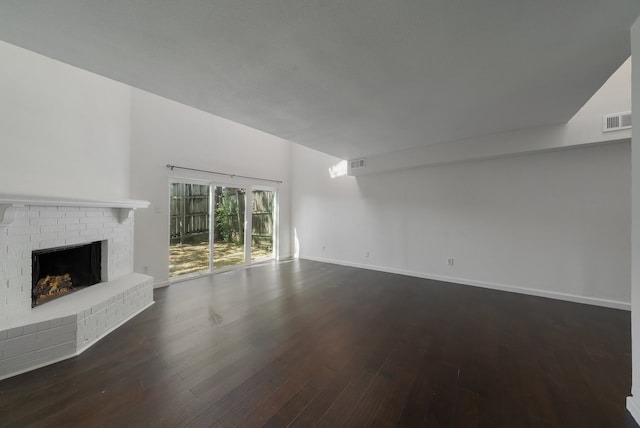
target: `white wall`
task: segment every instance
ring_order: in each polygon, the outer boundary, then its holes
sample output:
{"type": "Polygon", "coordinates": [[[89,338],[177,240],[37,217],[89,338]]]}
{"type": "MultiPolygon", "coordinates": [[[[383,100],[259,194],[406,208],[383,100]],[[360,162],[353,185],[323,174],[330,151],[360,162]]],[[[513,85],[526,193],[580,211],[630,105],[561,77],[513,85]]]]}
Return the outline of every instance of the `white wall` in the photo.
{"type": "Polygon", "coordinates": [[[293,223],[302,258],[325,260],[502,289],[527,290],[531,293],[626,308],[630,300],[630,145],[626,142],[585,148],[419,168],[403,171],[355,177],[329,178],[328,168],[339,160],[302,147],[295,147],[293,153],[293,223]],[[446,264],[449,258],[455,258],[453,267],[446,264]]]}
{"type": "Polygon", "coordinates": [[[2,153],[0,157],[0,193],[56,196],[97,199],[127,199],[129,195],[129,153],[130,87],[0,41],[0,145],[2,153]]]}
{"type": "Polygon", "coordinates": [[[630,177],[630,130],[602,133],[602,115],[631,110],[631,60],[624,63],[567,124],[521,130],[367,158],[366,170],[354,171],[358,176],[330,179],[327,169],[340,160],[302,147],[295,147],[293,153],[293,221],[300,257],[368,267],[469,284],[623,308],[630,307],[631,232],[630,177]],[[446,262],[454,258],[453,267],[446,262]]]}
{"type": "MultiPolygon", "coordinates": [[[[197,178],[231,184],[246,184],[250,181],[212,175],[168,170],[165,165],[170,164],[199,169],[218,171],[285,181],[279,185],[280,213],[280,258],[290,257],[290,176],[291,144],[276,137],[134,88],[132,96],[131,179],[131,197],[151,201],[151,208],[136,212],[135,240],[135,271],[148,273],[154,277],[156,285],[164,285],[168,282],[169,208],[169,178],[197,178]]],[[[255,182],[262,185],[272,185],[264,182],[255,182]]]]}
{"type": "MultiPolygon", "coordinates": [[[[632,142],[632,229],[631,237],[632,245],[631,282],[632,308],[631,319],[632,341],[632,396],[627,399],[627,408],[640,424],[640,139],[634,135],[632,142]]],[[[640,106],[640,19],[635,22],[631,30],[632,64],[632,97],[633,105],[640,106]]],[[[640,109],[634,108],[632,120],[635,124],[640,123],[640,109]]]]}

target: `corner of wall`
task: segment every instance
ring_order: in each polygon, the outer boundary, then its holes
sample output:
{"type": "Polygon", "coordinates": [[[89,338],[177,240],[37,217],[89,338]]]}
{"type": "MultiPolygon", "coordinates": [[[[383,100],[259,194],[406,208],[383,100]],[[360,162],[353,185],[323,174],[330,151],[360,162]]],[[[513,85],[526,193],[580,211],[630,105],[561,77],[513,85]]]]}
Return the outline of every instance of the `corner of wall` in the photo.
{"type": "MultiPolygon", "coordinates": [[[[631,197],[632,201],[631,266],[631,303],[632,307],[631,318],[632,375],[632,389],[633,395],[627,399],[627,408],[636,421],[640,423],[640,396],[638,392],[640,387],[640,259],[640,223],[638,219],[640,215],[640,140],[632,137],[632,192],[631,197]]],[[[632,73],[632,104],[640,107],[640,18],[633,25],[631,29],[632,73]]],[[[640,109],[636,108],[632,112],[632,121],[640,124],[640,109]]]]}

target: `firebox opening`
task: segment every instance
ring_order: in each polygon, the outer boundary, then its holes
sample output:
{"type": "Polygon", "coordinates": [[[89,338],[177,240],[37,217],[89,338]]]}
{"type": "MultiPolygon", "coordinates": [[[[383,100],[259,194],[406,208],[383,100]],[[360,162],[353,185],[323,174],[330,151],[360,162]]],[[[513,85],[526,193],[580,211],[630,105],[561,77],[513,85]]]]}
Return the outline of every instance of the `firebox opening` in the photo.
{"type": "Polygon", "coordinates": [[[101,282],[102,242],[97,241],[88,244],[33,251],[32,256],[32,308],[53,299],[85,287],[101,282]]]}

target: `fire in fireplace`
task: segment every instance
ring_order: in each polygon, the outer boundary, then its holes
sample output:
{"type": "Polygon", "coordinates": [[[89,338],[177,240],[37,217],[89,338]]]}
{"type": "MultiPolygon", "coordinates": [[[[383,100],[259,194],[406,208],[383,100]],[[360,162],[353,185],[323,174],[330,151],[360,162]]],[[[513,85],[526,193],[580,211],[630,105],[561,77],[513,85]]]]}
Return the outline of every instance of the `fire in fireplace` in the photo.
{"type": "Polygon", "coordinates": [[[79,289],[101,282],[101,274],[102,242],[97,241],[92,243],[76,246],[62,247],[33,251],[32,256],[32,307],[36,306],[79,289]]]}

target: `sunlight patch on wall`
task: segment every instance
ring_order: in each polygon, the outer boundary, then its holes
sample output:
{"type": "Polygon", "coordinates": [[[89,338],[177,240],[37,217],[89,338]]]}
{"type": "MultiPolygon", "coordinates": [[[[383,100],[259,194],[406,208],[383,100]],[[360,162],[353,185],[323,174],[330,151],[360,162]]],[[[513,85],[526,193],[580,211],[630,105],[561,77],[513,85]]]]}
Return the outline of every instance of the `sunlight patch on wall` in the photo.
{"type": "Polygon", "coordinates": [[[294,252],[293,257],[296,259],[298,259],[300,254],[300,245],[297,230],[298,229],[294,228],[294,252]]]}
{"type": "Polygon", "coordinates": [[[346,176],[348,172],[348,165],[346,160],[343,160],[329,168],[329,173],[331,178],[336,178],[342,176],[346,176]]]}

